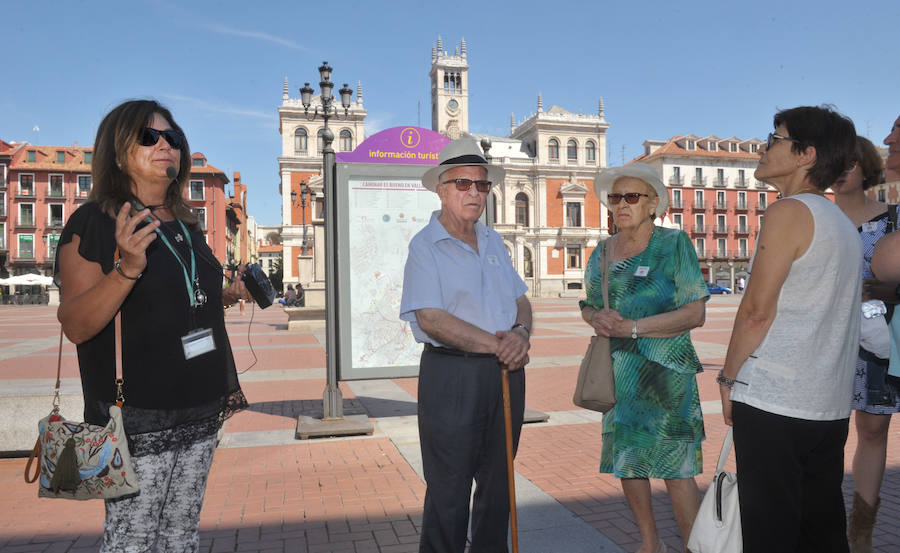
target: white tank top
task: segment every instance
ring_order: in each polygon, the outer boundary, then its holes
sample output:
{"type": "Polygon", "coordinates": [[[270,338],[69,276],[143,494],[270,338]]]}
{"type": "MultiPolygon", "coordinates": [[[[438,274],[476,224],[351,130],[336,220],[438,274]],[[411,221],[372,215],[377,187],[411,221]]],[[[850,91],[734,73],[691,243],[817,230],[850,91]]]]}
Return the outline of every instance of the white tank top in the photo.
{"type": "Polygon", "coordinates": [[[862,247],[858,232],[852,223],[833,202],[817,194],[800,194],[790,197],[804,203],[812,215],[814,226],[813,238],[807,251],[793,262],[778,298],[776,316],[761,344],[742,366],[730,399],[779,415],[811,420],[837,420],[849,417],[855,367],[858,352],[860,317],[862,247]]]}

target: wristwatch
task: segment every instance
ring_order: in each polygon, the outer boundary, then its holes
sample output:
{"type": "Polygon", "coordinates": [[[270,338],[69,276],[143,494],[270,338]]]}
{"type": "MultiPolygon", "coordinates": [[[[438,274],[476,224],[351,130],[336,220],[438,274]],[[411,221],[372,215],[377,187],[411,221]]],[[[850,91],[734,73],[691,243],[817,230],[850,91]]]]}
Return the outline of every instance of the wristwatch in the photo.
{"type": "Polygon", "coordinates": [[[730,389],[733,387],[736,382],[736,380],[729,378],[724,376],[722,370],[720,370],[716,379],[717,383],[726,387],[730,389]]]}
{"type": "Polygon", "coordinates": [[[510,332],[511,331],[517,328],[523,328],[528,336],[530,337],[530,329],[523,323],[516,323],[510,328],[510,332]]]}
{"type": "Polygon", "coordinates": [[[633,339],[637,339],[638,337],[637,323],[637,319],[634,319],[633,322],[631,337],[633,339]]]}

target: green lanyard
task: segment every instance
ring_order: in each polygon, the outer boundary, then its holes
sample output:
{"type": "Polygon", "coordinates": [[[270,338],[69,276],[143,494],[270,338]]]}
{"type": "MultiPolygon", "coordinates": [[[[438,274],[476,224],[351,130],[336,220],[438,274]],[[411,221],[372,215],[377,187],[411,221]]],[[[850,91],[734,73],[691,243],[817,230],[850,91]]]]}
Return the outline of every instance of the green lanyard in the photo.
{"type": "Polygon", "coordinates": [[[206,303],[206,294],[200,289],[196,271],[196,262],[190,234],[184,225],[180,220],[176,219],[185,235],[190,250],[191,262],[191,270],[189,276],[187,267],[181,256],[173,247],[160,227],[155,229],[156,234],[160,237],[163,242],[173,254],[183,269],[190,305],[193,309],[206,303]]]}

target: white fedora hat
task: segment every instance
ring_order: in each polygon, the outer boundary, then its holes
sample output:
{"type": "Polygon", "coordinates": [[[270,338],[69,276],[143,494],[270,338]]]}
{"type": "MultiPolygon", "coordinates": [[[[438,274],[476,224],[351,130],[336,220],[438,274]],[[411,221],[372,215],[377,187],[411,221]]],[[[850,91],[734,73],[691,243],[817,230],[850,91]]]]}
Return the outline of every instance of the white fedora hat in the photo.
{"type": "Polygon", "coordinates": [[[463,137],[447,144],[440,152],[438,158],[438,165],[431,168],[423,175],[422,180],[423,187],[435,193],[441,175],[446,171],[455,167],[468,166],[484,166],[487,171],[487,179],[495,185],[499,184],[504,180],[505,172],[503,168],[488,163],[478,143],[472,137],[463,137]]]}
{"type": "Polygon", "coordinates": [[[609,207],[607,196],[616,180],[625,177],[632,177],[643,181],[653,188],[659,200],[655,215],[660,216],[665,212],[668,206],[668,192],[654,167],[644,163],[636,162],[624,166],[602,169],[594,179],[594,192],[601,202],[609,207]]]}

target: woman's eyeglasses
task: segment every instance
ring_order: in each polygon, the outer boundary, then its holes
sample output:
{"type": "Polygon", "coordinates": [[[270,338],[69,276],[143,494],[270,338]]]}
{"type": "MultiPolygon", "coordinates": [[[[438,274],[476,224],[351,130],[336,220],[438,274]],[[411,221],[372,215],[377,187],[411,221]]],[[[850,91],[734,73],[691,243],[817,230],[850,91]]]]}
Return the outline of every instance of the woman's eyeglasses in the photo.
{"type": "Polygon", "coordinates": [[[789,137],[783,136],[777,133],[771,132],[768,135],[766,143],[766,150],[771,149],[776,140],[784,140],[799,143],[800,141],[796,139],[789,137]]]}
{"type": "Polygon", "coordinates": [[[158,141],[161,134],[166,141],[172,148],[181,149],[183,142],[183,136],[177,130],[157,130],[146,126],[142,131],[138,138],[138,143],[143,146],[154,146],[158,141]]]}
{"type": "Polygon", "coordinates": [[[477,191],[481,193],[489,193],[493,182],[486,180],[473,180],[465,178],[457,178],[441,182],[444,184],[454,183],[458,191],[463,192],[468,192],[474,183],[477,191]]]}
{"type": "Polygon", "coordinates": [[[611,205],[617,205],[624,198],[627,204],[637,204],[641,196],[650,198],[649,194],[637,193],[632,192],[624,194],[613,193],[607,194],[607,199],[611,205]]]}

